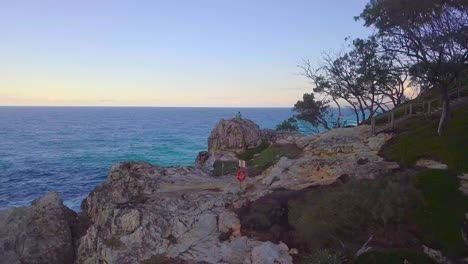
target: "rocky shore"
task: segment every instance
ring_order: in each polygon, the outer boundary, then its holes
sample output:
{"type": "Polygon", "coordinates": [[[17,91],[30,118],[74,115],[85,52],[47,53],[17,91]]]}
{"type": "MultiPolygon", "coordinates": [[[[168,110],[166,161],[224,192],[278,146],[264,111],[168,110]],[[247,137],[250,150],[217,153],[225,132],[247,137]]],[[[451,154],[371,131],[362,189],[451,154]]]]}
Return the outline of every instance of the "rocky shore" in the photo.
{"type": "Polygon", "coordinates": [[[385,161],[377,155],[380,148],[392,135],[383,133],[373,136],[369,126],[335,129],[323,134],[311,136],[262,130],[251,120],[221,120],[213,130],[208,140],[208,151],[200,153],[196,159],[196,167],[159,167],[143,162],[128,162],[115,164],[111,169],[106,181],[95,189],[82,203],[81,210],[78,214],[65,207],[56,193],[50,193],[33,202],[30,207],[14,208],[0,211],[0,263],[229,263],[291,263],[298,250],[281,241],[265,241],[243,233],[239,211],[249,204],[278,190],[298,191],[317,186],[331,185],[338,181],[347,181],[351,179],[371,179],[398,168],[398,163],[385,161]],[[235,166],[241,156],[249,156],[249,176],[241,186],[228,166],[235,166]],[[282,150],[294,149],[294,155],[274,153],[267,162],[255,161],[259,154],[253,151],[263,145],[282,150]],[[217,166],[221,166],[222,173],[217,172],[217,166]]]}

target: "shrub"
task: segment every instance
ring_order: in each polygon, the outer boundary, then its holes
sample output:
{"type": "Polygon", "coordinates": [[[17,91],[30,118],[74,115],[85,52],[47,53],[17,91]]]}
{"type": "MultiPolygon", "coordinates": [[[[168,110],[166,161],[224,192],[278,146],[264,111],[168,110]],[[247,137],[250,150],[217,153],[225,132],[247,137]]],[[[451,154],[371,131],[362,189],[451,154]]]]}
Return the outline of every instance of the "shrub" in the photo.
{"type": "Polygon", "coordinates": [[[213,169],[213,174],[216,176],[221,176],[231,174],[236,172],[238,168],[238,163],[234,161],[222,161],[218,160],[214,162],[213,169]]]}
{"type": "Polygon", "coordinates": [[[422,238],[424,243],[430,245],[434,245],[441,248],[443,253],[450,256],[465,257],[468,253],[466,245],[462,235],[462,231],[465,221],[465,214],[468,210],[468,200],[458,189],[458,181],[455,173],[439,170],[427,170],[418,174],[416,178],[416,186],[421,190],[424,200],[424,206],[416,211],[416,221],[422,228],[423,234],[422,238]]]}
{"type": "Polygon", "coordinates": [[[294,118],[289,118],[276,126],[276,130],[278,131],[295,132],[299,130],[298,123],[297,125],[297,120],[294,118]]]}
{"type": "Polygon", "coordinates": [[[282,157],[286,157],[291,159],[296,158],[303,152],[297,146],[293,144],[284,144],[280,145],[278,144],[274,144],[263,150],[258,156],[254,157],[252,164],[258,169],[263,170],[273,165],[282,157]]]}
{"type": "Polygon", "coordinates": [[[258,146],[254,148],[245,150],[244,152],[238,155],[238,158],[242,160],[247,160],[245,161],[251,160],[254,156],[254,155],[259,153],[268,148],[269,146],[268,142],[264,141],[262,141],[259,146],[258,146]]]}

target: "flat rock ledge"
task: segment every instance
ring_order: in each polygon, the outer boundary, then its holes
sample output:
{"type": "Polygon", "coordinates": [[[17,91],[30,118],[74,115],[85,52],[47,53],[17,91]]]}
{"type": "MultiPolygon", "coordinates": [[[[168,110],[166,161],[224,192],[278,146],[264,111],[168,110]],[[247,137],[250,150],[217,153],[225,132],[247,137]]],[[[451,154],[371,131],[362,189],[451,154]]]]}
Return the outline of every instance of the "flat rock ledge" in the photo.
{"type": "Polygon", "coordinates": [[[269,132],[257,133],[258,127],[236,123],[228,125],[224,122],[212,131],[209,141],[210,150],[199,160],[206,161],[213,155],[254,146],[265,139],[265,135],[286,144],[295,144],[303,150],[301,156],[296,159],[281,158],[278,162],[256,177],[248,177],[241,188],[233,176],[215,177],[201,167],[160,167],[142,162],[117,163],[113,166],[106,181],[95,189],[82,203],[82,217],[90,220],[89,228],[78,238],[74,238],[69,218],[70,213],[63,205],[56,194],[51,194],[38,200],[48,200],[55,196],[52,208],[40,206],[38,201],[28,208],[11,209],[0,212],[0,255],[6,255],[10,263],[21,263],[22,258],[32,259],[32,263],[69,263],[73,259],[78,263],[157,263],[158,259],[173,259],[175,263],[281,263],[288,264],[293,262],[290,254],[297,254],[296,250],[291,249],[284,243],[263,242],[242,234],[237,209],[278,189],[300,190],[312,186],[327,185],[344,178],[371,179],[398,168],[398,163],[385,161],[377,155],[380,148],[392,136],[388,134],[372,135],[369,126],[337,129],[315,136],[281,135],[275,137],[269,132]],[[13,228],[11,221],[22,227],[37,215],[50,215],[37,212],[53,212],[52,216],[42,217],[41,228],[31,227],[35,232],[50,232],[46,237],[58,242],[47,242],[38,235],[30,236],[26,228],[13,228]],[[31,251],[15,250],[1,251],[12,237],[19,241],[29,239],[31,251]],[[238,140],[229,139],[229,133],[233,133],[238,140]],[[40,253],[32,248],[46,247],[40,253]],[[49,257],[48,262],[41,261],[45,257],[49,257]]]}

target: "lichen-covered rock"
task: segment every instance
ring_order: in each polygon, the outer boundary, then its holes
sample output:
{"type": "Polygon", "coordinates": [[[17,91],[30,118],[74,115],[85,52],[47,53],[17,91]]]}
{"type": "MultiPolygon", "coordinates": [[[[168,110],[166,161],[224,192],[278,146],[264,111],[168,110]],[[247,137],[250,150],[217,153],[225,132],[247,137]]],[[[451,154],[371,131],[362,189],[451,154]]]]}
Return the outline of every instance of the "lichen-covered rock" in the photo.
{"type": "Polygon", "coordinates": [[[447,165],[437,161],[424,159],[421,159],[416,162],[416,166],[424,167],[430,169],[446,170],[448,167],[447,165]]]}
{"type": "Polygon", "coordinates": [[[0,211],[0,262],[12,264],[18,263],[39,264],[54,264],[73,263],[75,257],[74,252],[73,234],[72,230],[76,220],[76,213],[64,206],[62,201],[56,192],[51,192],[34,201],[30,207],[26,207],[14,208],[0,211]]]}
{"type": "Polygon", "coordinates": [[[209,173],[213,173],[213,167],[216,161],[230,162],[237,163],[239,159],[236,155],[248,149],[257,147],[259,145],[264,141],[264,134],[257,124],[250,120],[246,119],[231,119],[227,120],[221,119],[211,133],[208,139],[208,151],[200,152],[196,158],[196,168],[197,168],[209,173]]]}
{"type": "Polygon", "coordinates": [[[208,139],[208,152],[212,153],[220,151],[231,151],[237,153],[239,153],[247,149],[256,147],[262,142],[263,136],[262,132],[258,125],[252,121],[247,119],[234,119],[226,120],[222,119],[212,131],[208,139]]]}
{"type": "Polygon", "coordinates": [[[167,168],[157,167],[144,162],[118,163],[112,168],[106,183],[95,189],[83,203],[81,210],[94,222],[85,235],[81,238],[77,252],[78,263],[137,263],[160,256],[190,261],[213,263],[242,263],[245,256],[261,242],[241,237],[239,219],[235,213],[229,210],[229,205],[239,199],[239,187],[234,177],[214,177],[204,174],[199,170],[189,167],[173,167],[167,168]],[[220,239],[221,234],[231,231],[232,236],[226,240],[220,239]]]}

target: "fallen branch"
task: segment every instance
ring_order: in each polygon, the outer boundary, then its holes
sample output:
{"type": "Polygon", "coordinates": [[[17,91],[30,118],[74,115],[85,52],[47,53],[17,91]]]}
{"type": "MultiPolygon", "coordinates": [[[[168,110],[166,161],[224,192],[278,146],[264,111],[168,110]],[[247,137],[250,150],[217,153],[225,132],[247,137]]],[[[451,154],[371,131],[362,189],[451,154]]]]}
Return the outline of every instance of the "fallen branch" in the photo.
{"type": "Polygon", "coordinates": [[[356,256],[357,257],[369,251],[372,247],[368,246],[367,246],[371,241],[373,239],[373,235],[372,234],[369,238],[359,250],[357,251],[356,256]]]}

